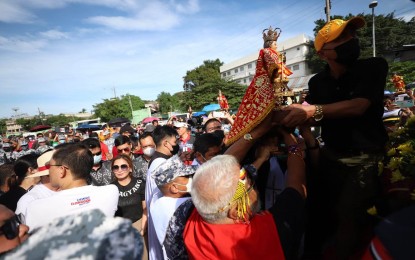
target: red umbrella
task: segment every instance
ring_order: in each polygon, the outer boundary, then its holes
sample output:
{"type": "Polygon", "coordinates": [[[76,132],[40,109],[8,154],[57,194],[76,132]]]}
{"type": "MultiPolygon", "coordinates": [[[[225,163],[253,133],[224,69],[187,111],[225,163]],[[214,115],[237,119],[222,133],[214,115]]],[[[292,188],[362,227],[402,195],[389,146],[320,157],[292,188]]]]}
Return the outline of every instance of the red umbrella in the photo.
{"type": "Polygon", "coordinates": [[[45,125],[38,125],[33,127],[29,130],[32,132],[40,131],[45,130],[52,128],[51,126],[45,125]]]}
{"type": "Polygon", "coordinates": [[[143,119],[142,122],[143,123],[149,123],[153,121],[154,120],[159,120],[159,118],[155,117],[147,117],[143,119]]]}

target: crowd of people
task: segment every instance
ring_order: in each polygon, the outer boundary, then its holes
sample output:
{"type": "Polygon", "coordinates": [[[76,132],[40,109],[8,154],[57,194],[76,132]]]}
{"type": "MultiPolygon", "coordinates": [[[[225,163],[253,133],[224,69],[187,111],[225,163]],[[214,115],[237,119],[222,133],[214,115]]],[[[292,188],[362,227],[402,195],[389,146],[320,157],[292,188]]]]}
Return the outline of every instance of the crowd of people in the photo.
{"type": "MultiPolygon", "coordinates": [[[[157,120],[140,127],[127,123],[103,126],[102,131],[85,134],[70,130],[66,133],[45,132],[29,138],[18,136],[3,138],[0,169],[0,255],[15,252],[34,234],[43,230],[54,220],[98,209],[108,218],[119,217],[129,220],[139,239],[128,240],[142,250],[137,259],[287,259],[393,259],[397,250],[401,256],[415,252],[404,243],[390,243],[385,232],[377,233],[375,227],[386,225],[366,212],[381,196],[378,165],[383,159],[389,131],[395,131],[384,123],[383,114],[392,109],[393,99],[385,99],[384,90],[389,67],[383,58],[358,59],[360,50],[357,32],[366,23],[359,16],[346,21],[335,19],[326,24],[318,33],[315,40],[315,46],[318,56],[327,63],[326,69],[310,79],[308,92],[303,92],[298,102],[283,105],[280,99],[262,101],[263,93],[273,93],[276,85],[281,86],[278,72],[283,69],[276,47],[278,35],[271,27],[264,37],[264,50],[258,55],[261,63],[237,113],[233,118],[227,111],[222,118],[210,116],[201,122],[193,118],[183,120],[173,119],[162,126],[157,120]]],[[[402,118],[401,125],[413,116],[413,110],[400,108],[402,118]]],[[[395,222],[413,230],[413,222],[395,222]]],[[[413,94],[409,89],[406,94],[413,99],[413,94]]],[[[407,214],[413,214],[414,210],[405,209],[407,214]]]]}

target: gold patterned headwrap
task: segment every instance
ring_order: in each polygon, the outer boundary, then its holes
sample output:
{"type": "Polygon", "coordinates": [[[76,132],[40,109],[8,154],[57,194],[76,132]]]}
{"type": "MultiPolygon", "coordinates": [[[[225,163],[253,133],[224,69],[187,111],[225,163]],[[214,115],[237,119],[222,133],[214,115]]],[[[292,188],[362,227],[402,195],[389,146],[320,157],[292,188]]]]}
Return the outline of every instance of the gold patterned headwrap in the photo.
{"type": "Polygon", "coordinates": [[[236,190],[233,197],[232,198],[228,204],[228,205],[218,211],[220,212],[224,211],[226,208],[234,204],[237,204],[237,214],[238,220],[245,223],[249,223],[249,216],[251,212],[250,204],[249,193],[253,188],[254,187],[254,183],[252,183],[250,187],[246,190],[247,173],[244,167],[240,171],[239,178],[236,190]]]}

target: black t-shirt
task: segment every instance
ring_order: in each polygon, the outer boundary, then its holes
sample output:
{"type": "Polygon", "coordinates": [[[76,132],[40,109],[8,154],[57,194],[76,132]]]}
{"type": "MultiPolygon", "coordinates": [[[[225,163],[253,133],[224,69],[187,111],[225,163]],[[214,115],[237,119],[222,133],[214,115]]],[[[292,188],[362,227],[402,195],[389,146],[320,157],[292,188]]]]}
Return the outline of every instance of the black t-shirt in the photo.
{"type": "Polygon", "coordinates": [[[0,204],[2,204],[14,212],[16,210],[18,201],[27,191],[23,188],[19,186],[15,187],[14,187],[7,192],[3,194],[0,198],[0,204]]]}
{"type": "Polygon", "coordinates": [[[354,150],[358,151],[371,150],[381,150],[384,146],[388,137],[382,121],[383,111],[383,103],[384,91],[388,69],[388,63],[382,58],[371,58],[367,59],[359,60],[348,69],[347,72],[338,79],[333,78],[328,67],[324,71],[317,74],[310,79],[309,84],[309,93],[305,100],[312,104],[329,104],[341,101],[350,100],[356,98],[367,98],[371,103],[363,115],[359,116],[344,118],[325,118],[321,121],[322,131],[322,137],[327,147],[337,150],[354,150]]]}
{"type": "Polygon", "coordinates": [[[118,216],[130,219],[133,223],[141,218],[143,213],[142,203],[145,199],[145,181],[132,177],[131,181],[128,185],[124,186],[120,185],[117,181],[112,182],[119,188],[119,199],[117,213],[116,211],[115,216],[118,216]]]}
{"type": "Polygon", "coordinates": [[[297,257],[300,244],[305,228],[305,201],[298,191],[289,187],[284,189],[282,193],[277,196],[275,204],[268,211],[273,215],[277,228],[280,240],[286,259],[296,259],[297,257]]]}

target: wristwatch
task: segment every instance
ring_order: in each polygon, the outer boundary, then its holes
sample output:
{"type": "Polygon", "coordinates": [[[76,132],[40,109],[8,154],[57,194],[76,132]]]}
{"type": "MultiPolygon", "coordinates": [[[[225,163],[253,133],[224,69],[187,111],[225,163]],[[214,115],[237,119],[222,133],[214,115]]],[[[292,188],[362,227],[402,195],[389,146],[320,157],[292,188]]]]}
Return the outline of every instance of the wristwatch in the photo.
{"type": "Polygon", "coordinates": [[[253,139],[252,135],[250,133],[246,133],[243,137],[244,139],[248,141],[252,141],[253,139]]]}
{"type": "Polygon", "coordinates": [[[322,105],[315,105],[316,109],[314,114],[313,117],[316,122],[321,121],[323,118],[324,117],[323,112],[322,105]]]}

